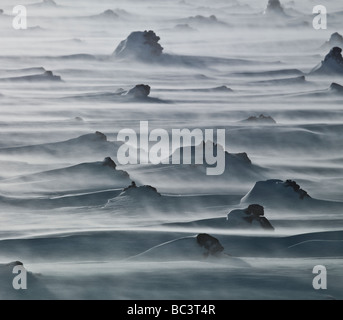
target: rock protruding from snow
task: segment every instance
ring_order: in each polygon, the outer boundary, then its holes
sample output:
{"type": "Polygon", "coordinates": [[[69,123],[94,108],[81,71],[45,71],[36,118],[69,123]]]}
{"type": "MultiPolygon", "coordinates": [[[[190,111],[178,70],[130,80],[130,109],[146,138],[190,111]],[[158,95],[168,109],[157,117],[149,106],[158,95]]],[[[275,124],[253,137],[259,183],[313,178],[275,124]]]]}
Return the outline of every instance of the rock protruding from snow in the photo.
{"type": "Polygon", "coordinates": [[[109,10],[106,10],[102,13],[98,16],[105,18],[106,19],[115,19],[119,18],[119,15],[112,10],[108,9],[109,10]]]}
{"type": "Polygon", "coordinates": [[[266,8],[264,13],[267,14],[272,14],[285,15],[284,9],[283,8],[280,2],[280,0],[269,0],[266,8]]]}
{"type": "Polygon", "coordinates": [[[151,88],[149,85],[139,84],[134,87],[135,88],[130,89],[127,93],[128,96],[131,96],[137,99],[147,98],[149,96],[151,88]]]}
{"type": "Polygon", "coordinates": [[[256,228],[260,229],[261,228],[267,230],[274,230],[274,228],[266,217],[264,217],[264,207],[258,204],[250,204],[247,209],[241,210],[234,210],[230,212],[227,216],[227,221],[230,227],[241,228],[256,228]]]}
{"type": "Polygon", "coordinates": [[[105,141],[107,141],[107,136],[101,132],[97,131],[95,133],[95,137],[100,140],[105,141]]]}
{"type": "Polygon", "coordinates": [[[148,31],[139,31],[133,32],[124,40],[120,42],[120,43],[113,53],[116,57],[121,58],[134,58],[140,60],[153,60],[160,56],[163,51],[163,47],[158,43],[160,39],[152,30],[148,31]]]}
{"type": "Polygon", "coordinates": [[[112,157],[106,157],[103,161],[103,166],[107,166],[111,168],[116,169],[116,165],[117,166],[115,162],[110,158],[112,157]]]}
{"type": "Polygon", "coordinates": [[[339,47],[335,47],[330,50],[330,51],[325,57],[323,61],[316,67],[310,72],[313,74],[338,74],[342,75],[343,73],[343,64],[342,49],[339,47]]]}
{"type": "Polygon", "coordinates": [[[10,268],[14,268],[16,266],[23,266],[23,263],[20,261],[13,261],[11,262],[6,264],[5,266],[10,268]]]}
{"type": "Polygon", "coordinates": [[[300,187],[295,181],[291,180],[286,180],[286,182],[284,184],[285,187],[291,187],[294,191],[295,192],[299,194],[299,198],[302,199],[304,199],[306,197],[310,197],[306,191],[300,188],[300,187]]]}
{"type": "Polygon", "coordinates": [[[136,181],[132,181],[130,186],[127,187],[123,189],[123,191],[120,195],[130,194],[134,194],[136,193],[137,195],[142,194],[148,194],[161,196],[161,195],[157,190],[157,189],[149,185],[146,185],[138,187],[135,182],[136,181]]]}
{"type": "Polygon", "coordinates": [[[258,115],[260,116],[251,116],[248,118],[242,121],[242,122],[257,123],[261,123],[276,124],[276,122],[271,116],[267,116],[263,114],[258,115]]]}
{"type": "Polygon", "coordinates": [[[201,247],[207,250],[204,254],[205,257],[211,256],[215,256],[222,252],[224,248],[220,243],[218,239],[208,234],[202,233],[204,234],[198,234],[196,238],[198,244],[201,247]]]}
{"type": "Polygon", "coordinates": [[[332,34],[330,38],[322,47],[325,48],[339,47],[343,47],[343,36],[337,32],[336,32],[332,34]]]}
{"type": "Polygon", "coordinates": [[[4,12],[4,10],[2,9],[0,9],[0,14],[1,16],[4,12]]]}
{"type": "Polygon", "coordinates": [[[329,90],[334,92],[338,94],[343,94],[343,86],[336,83],[332,83],[330,86],[330,89],[329,90]]]}
{"type": "Polygon", "coordinates": [[[311,198],[305,190],[301,189],[299,185],[295,181],[291,180],[284,181],[275,179],[270,180],[262,181],[257,182],[253,188],[241,199],[241,203],[259,203],[265,206],[265,205],[288,206],[300,205],[306,200],[311,198]]]}
{"type": "Polygon", "coordinates": [[[1,78],[0,81],[3,82],[38,82],[45,81],[43,82],[50,81],[55,81],[59,82],[63,79],[59,76],[54,75],[52,71],[45,71],[45,72],[41,74],[22,76],[5,78],[1,78]]]}

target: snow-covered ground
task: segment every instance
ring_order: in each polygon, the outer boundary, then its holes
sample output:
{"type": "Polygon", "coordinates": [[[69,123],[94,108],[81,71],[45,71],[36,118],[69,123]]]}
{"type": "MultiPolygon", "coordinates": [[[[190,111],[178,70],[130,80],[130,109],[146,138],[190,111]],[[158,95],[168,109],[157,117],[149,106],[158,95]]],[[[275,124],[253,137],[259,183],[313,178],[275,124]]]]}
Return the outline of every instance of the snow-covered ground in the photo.
{"type": "MultiPolygon", "coordinates": [[[[27,10],[28,30],[15,30],[12,25],[13,0],[1,0],[0,9],[0,286],[0,299],[343,299],[343,59],[339,48],[343,46],[343,3],[337,0],[328,3],[328,29],[316,30],[312,27],[314,1],[281,1],[282,8],[265,0],[223,0],[147,1],[129,0],[21,1],[27,10]],[[124,143],[116,138],[121,129],[132,129],[139,133],[140,121],[148,121],[150,130],[163,129],[171,135],[173,129],[225,129],[225,169],[222,175],[206,175],[207,164],[171,164],[172,155],[189,153],[189,159],[194,160],[196,151],[203,143],[177,148],[168,147],[167,164],[122,164],[117,154],[124,143]],[[27,273],[27,290],[15,290],[12,285],[13,267],[23,265],[27,273]],[[314,290],[312,269],[317,265],[324,265],[327,271],[327,289],[314,290]]],[[[143,160],[148,154],[147,145],[137,145],[137,152],[143,160]]]]}

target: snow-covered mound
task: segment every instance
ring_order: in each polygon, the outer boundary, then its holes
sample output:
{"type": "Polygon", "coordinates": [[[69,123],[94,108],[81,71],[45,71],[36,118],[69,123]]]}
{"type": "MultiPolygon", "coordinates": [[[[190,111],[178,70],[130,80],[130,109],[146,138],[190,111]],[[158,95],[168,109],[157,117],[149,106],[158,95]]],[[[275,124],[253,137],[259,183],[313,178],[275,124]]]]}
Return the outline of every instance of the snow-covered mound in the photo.
{"type": "Polygon", "coordinates": [[[297,69],[278,69],[280,70],[260,71],[255,71],[232,73],[233,76],[250,77],[248,78],[255,77],[253,78],[259,77],[257,78],[264,77],[269,77],[267,78],[274,77],[297,76],[301,76],[305,74],[301,71],[297,69]]]}
{"type": "Polygon", "coordinates": [[[205,154],[213,154],[213,150],[217,150],[219,155],[219,153],[225,154],[225,163],[229,166],[238,164],[251,165],[252,163],[248,156],[245,152],[241,153],[230,153],[224,150],[224,147],[211,141],[202,141],[201,143],[195,146],[188,146],[182,147],[174,151],[174,152],[170,157],[170,163],[172,163],[173,157],[182,159],[186,163],[196,164],[199,163],[204,164],[210,166],[207,162],[205,154]]]}
{"type": "Polygon", "coordinates": [[[293,257],[302,257],[306,256],[307,257],[333,257],[337,258],[339,257],[343,257],[343,240],[328,240],[315,239],[311,240],[307,240],[298,243],[289,247],[285,251],[285,253],[293,257]]]}
{"type": "Polygon", "coordinates": [[[182,23],[175,25],[175,27],[171,30],[178,32],[192,32],[196,31],[196,29],[191,27],[190,27],[188,23],[182,23]]]}
{"type": "Polygon", "coordinates": [[[106,189],[115,188],[121,188],[131,182],[130,178],[127,172],[119,170],[116,170],[116,164],[110,157],[106,157],[103,162],[84,163],[69,167],[42,172],[4,180],[0,181],[0,190],[7,190],[5,191],[15,190],[20,193],[45,192],[48,190],[50,192],[59,192],[106,189]]]}
{"type": "Polygon", "coordinates": [[[203,142],[195,146],[186,146],[176,149],[173,154],[169,158],[169,163],[173,163],[173,158],[181,159],[181,163],[188,169],[193,169],[187,173],[185,173],[186,175],[191,174],[195,171],[203,172],[202,176],[204,176],[206,172],[206,168],[211,168],[220,165],[216,164],[214,165],[207,162],[206,155],[212,155],[216,152],[218,159],[224,159],[224,171],[222,174],[231,178],[246,179],[252,179],[262,175],[262,168],[259,167],[252,163],[246,152],[236,153],[230,153],[224,150],[223,146],[210,141],[203,142]]]}
{"type": "MultiPolygon", "coordinates": [[[[251,60],[232,58],[223,58],[207,56],[198,56],[170,54],[163,52],[164,48],[159,43],[160,37],[152,30],[148,31],[136,31],[131,33],[125,40],[121,41],[113,53],[112,56],[117,59],[134,60],[146,63],[155,63],[167,65],[181,65],[185,67],[189,67],[204,68],[213,65],[231,64],[236,66],[238,63],[243,65],[259,63],[261,62],[251,60]]],[[[212,21],[214,18],[208,18],[212,21]]]]}
{"type": "Polygon", "coordinates": [[[58,82],[62,81],[61,77],[59,76],[54,75],[52,71],[46,71],[42,74],[30,75],[26,76],[14,77],[4,78],[0,78],[0,81],[3,82],[44,82],[49,81],[58,82]]]}
{"type": "Polygon", "coordinates": [[[337,32],[336,32],[332,34],[331,33],[330,39],[323,44],[322,48],[329,49],[333,48],[334,47],[343,47],[343,36],[337,32]]]}
{"type": "Polygon", "coordinates": [[[162,55],[163,47],[158,43],[160,39],[153,30],[147,31],[146,30],[142,32],[140,31],[133,32],[124,40],[118,45],[113,54],[119,58],[133,58],[141,60],[153,60],[162,55]]]}
{"type": "Polygon", "coordinates": [[[339,47],[335,47],[330,50],[330,51],[325,57],[323,61],[310,72],[310,74],[327,75],[334,74],[343,75],[343,64],[342,49],[339,47]]]}
{"type": "Polygon", "coordinates": [[[149,185],[146,185],[138,187],[134,181],[132,181],[130,185],[128,187],[124,188],[122,194],[121,192],[120,196],[142,197],[142,196],[153,197],[160,197],[161,195],[157,190],[157,189],[149,185]]]}
{"type": "Polygon", "coordinates": [[[213,262],[219,261],[227,263],[232,266],[247,267],[248,265],[245,261],[231,256],[224,252],[224,248],[221,244],[218,239],[208,234],[203,233],[196,236],[191,236],[180,238],[160,244],[136,256],[130,258],[130,260],[142,260],[165,261],[190,261],[194,260],[201,261],[205,260],[213,262]]]}
{"type": "Polygon", "coordinates": [[[236,209],[228,213],[226,217],[212,218],[197,220],[190,221],[186,222],[176,222],[164,224],[169,227],[184,228],[200,229],[198,228],[207,229],[234,230],[240,229],[251,230],[259,230],[272,231],[275,229],[266,217],[264,217],[264,207],[257,204],[250,204],[247,208],[243,209],[236,209]]]}
{"type": "Polygon", "coordinates": [[[304,75],[302,75],[297,77],[291,78],[274,79],[270,80],[261,80],[248,83],[250,84],[259,85],[264,85],[262,86],[268,85],[281,86],[290,85],[303,84],[307,83],[304,75]]]}
{"type": "Polygon", "coordinates": [[[21,76],[37,74],[45,73],[47,70],[43,67],[27,67],[29,68],[12,69],[8,69],[0,70],[0,74],[14,75],[21,76]]]}
{"type": "Polygon", "coordinates": [[[241,210],[234,210],[230,212],[227,216],[227,221],[230,227],[241,228],[245,228],[243,229],[249,228],[258,229],[273,230],[274,228],[268,220],[268,219],[264,217],[264,207],[257,204],[250,204],[247,209],[241,210]]]}
{"type": "Polygon", "coordinates": [[[262,181],[257,182],[253,188],[241,199],[241,203],[260,203],[263,205],[268,205],[277,204],[281,206],[284,205],[296,205],[305,202],[311,198],[295,181],[289,180],[284,181],[275,179],[270,180],[262,181]]]}
{"type": "Polygon", "coordinates": [[[104,207],[104,209],[114,210],[115,213],[120,212],[121,215],[131,216],[140,215],[141,218],[148,218],[154,215],[157,210],[159,212],[168,210],[168,205],[157,190],[157,189],[149,185],[137,186],[133,180],[128,187],[124,188],[122,192],[117,196],[109,200],[104,207]]]}
{"type": "Polygon", "coordinates": [[[250,123],[257,124],[255,123],[272,124],[276,124],[276,122],[272,117],[267,115],[267,116],[263,114],[258,115],[260,116],[250,116],[250,117],[246,119],[241,121],[241,122],[250,123]]]}
{"type": "Polygon", "coordinates": [[[30,157],[30,160],[41,163],[42,158],[48,161],[56,161],[58,160],[64,162],[69,161],[73,163],[83,161],[98,161],[99,157],[105,157],[110,156],[115,159],[117,149],[119,145],[108,141],[106,135],[98,131],[94,133],[86,134],[79,137],[64,141],[58,142],[24,146],[19,147],[5,148],[0,149],[0,155],[12,159],[14,155],[18,158],[24,157],[30,157]]]}
{"type": "Polygon", "coordinates": [[[216,92],[221,93],[221,92],[225,93],[228,92],[232,92],[234,91],[230,88],[224,85],[222,86],[220,86],[211,88],[207,88],[191,89],[182,89],[182,91],[200,92],[216,92]]]}

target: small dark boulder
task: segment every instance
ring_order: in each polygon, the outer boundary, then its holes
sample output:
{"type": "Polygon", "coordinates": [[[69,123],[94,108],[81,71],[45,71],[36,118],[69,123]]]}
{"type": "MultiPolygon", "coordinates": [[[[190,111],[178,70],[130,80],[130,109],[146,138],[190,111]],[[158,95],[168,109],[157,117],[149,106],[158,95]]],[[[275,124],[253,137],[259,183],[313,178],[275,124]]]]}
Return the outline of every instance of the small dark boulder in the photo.
{"type": "Polygon", "coordinates": [[[214,255],[214,256],[220,253],[224,250],[224,247],[220,244],[219,240],[214,237],[204,233],[202,234],[198,234],[196,238],[198,244],[202,247],[206,249],[205,256],[214,255]]]}
{"type": "Polygon", "coordinates": [[[110,157],[106,157],[103,161],[103,166],[107,166],[112,168],[115,169],[116,169],[116,164],[110,157]]]}
{"type": "Polygon", "coordinates": [[[310,197],[306,191],[300,188],[300,187],[295,181],[291,180],[286,180],[286,182],[284,182],[284,186],[293,188],[294,191],[299,194],[299,197],[302,201],[305,198],[310,198],[310,197]]]}
{"type": "Polygon", "coordinates": [[[146,98],[149,96],[150,92],[151,89],[149,85],[140,84],[138,85],[137,85],[133,88],[128,91],[127,95],[139,99],[146,98]]]}

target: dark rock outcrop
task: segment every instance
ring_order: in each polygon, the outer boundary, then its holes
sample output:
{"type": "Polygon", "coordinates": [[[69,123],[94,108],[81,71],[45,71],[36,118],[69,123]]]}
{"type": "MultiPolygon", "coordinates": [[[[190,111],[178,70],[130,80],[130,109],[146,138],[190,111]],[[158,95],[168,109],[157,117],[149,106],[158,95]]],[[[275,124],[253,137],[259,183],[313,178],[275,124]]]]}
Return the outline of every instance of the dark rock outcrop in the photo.
{"type": "Polygon", "coordinates": [[[214,256],[218,255],[220,253],[224,250],[224,247],[220,244],[219,240],[214,237],[204,233],[202,234],[198,234],[196,238],[197,242],[199,246],[207,250],[204,254],[205,257],[208,257],[209,255],[214,256]]]}
{"type": "Polygon", "coordinates": [[[334,92],[338,94],[343,94],[343,86],[336,83],[332,83],[330,86],[330,89],[329,90],[334,92]]]}
{"type": "Polygon", "coordinates": [[[306,191],[300,188],[300,187],[295,181],[291,180],[286,180],[286,182],[284,182],[284,186],[293,188],[294,191],[299,194],[299,198],[302,199],[306,198],[310,198],[310,197],[306,191]]]}
{"type": "Polygon", "coordinates": [[[147,31],[146,30],[142,32],[140,31],[133,32],[124,40],[118,45],[113,54],[117,57],[122,58],[135,58],[141,60],[153,60],[161,55],[163,51],[163,47],[158,43],[160,39],[153,30],[147,31]]]}
{"type": "Polygon", "coordinates": [[[149,185],[146,185],[138,187],[135,182],[136,181],[132,181],[131,183],[132,184],[127,187],[123,189],[123,193],[124,192],[135,190],[141,190],[142,192],[144,191],[153,192],[153,193],[158,195],[161,196],[161,195],[157,190],[156,188],[149,185]]]}
{"type": "Polygon", "coordinates": [[[322,47],[322,48],[331,49],[333,47],[343,47],[343,36],[337,32],[331,34],[330,39],[326,42],[325,43],[322,47]]]}
{"type": "Polygon", "coordinates": [[[339,47],[333,47],[330,51],[325,57],[323,61],[311,71],[311,74],[319,74],[323,75],[330,74],[336,74],[343,75],[343,64],[342,49],[339,47]]]}
{"type": "Polygon", "coordinates": [[[150,93],[151,88],[149,85],[139,84],[134,87],[135,88],[130,89],[127,93],[128,96],[131,96],[137,99],[140,99],[148,97],[150,93]]]}
{"type": "Polygon", "coordinates": [[[103,161],[103,166],[107,166],[111,168],[116,169],[116,164],[110,157],[106,157],[103,161]]]}
{"type": "Polygon", "coordinates": [[[265,116],[264,114],[260,114],[257,118],[257,116],[251,116],[248,118],[242,121],[242,122],[257,123],[265,123],[276,124],[276,121],[270,116],[265,116]]]}

